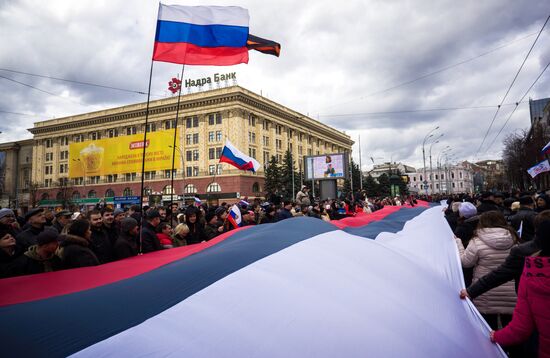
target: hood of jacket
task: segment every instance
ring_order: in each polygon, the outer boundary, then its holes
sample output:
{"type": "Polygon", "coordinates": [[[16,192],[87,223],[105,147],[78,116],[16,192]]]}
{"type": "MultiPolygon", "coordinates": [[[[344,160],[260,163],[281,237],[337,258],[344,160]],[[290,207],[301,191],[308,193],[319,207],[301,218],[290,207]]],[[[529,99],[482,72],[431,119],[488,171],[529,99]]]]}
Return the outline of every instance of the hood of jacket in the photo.
{"type": "Polygon", "coordinates": [[[37,250],[38,249],[38,245],[31,245],[24,254],[26,256],[34,260],[39,261],[46,261],[50,259],[51,259],[51,257],[45,258],[40,257],[37,250]]]}
{"type": "Polygon", "coordinates": [[[477,231],[476,236],[487,245],[492,248],[499,250],[503,250],[510,249],[514,244],[514,240],[511,233],[507,229],[501,228],[485,228],[477,231]]]}

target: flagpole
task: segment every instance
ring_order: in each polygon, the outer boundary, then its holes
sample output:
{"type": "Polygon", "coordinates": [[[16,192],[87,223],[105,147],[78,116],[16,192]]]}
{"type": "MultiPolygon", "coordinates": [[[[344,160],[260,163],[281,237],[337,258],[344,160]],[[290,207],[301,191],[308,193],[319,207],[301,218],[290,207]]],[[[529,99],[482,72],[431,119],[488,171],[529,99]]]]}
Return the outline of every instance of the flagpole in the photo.
{"type": "MultiPolygon", "coordinates": [[[[150,97],[152,78],[154,60],[151,60],[150,73],[148,89],[147,101],[145,117],[145,123],[143,143],[142,160],[141,176],[140,197],[140,211],[144,210],[143,209],[144,172],[145,164],[145,159],[147,139],[147,130],[149,111],[150,101],[150,97]]],[[[140,222],[140,227],[139,250],[139,254],[142,254],[142,230],[141,230],[145,213],[141,212],[142,218],[140,222]]]]}
{"type": "MultiPolygon", "coordinates": [[[[177,133],[178,121],[180,105],[181,97],[181,91],[183,87],[180,82],[180,87],[178,93],[178,98],[176,111],[176,115],[174,129],[174,135],[172,149],[172,156],[171,179],[171,183],[170,206],[170,213],[171,217],[170,222],[172,224],[173,217],[172,208],[173,204],[174,182],[174,178],[175,156],[176,149],[177,133]]],[[[182,64],[181,78],[180,79],[183,83],[183,79],[185,64],[182,64]]],[[[184,169],[182,166],[181,170],[183,171],[184,169]]]]}
{"type": "Polygon", "coordinates": [[[362,164],[362,155],[361,146],[361,142],[360,133],[359,136],[359,156],[359,160],[360,178],[360,189],[362,192],[363,188],[363,181],[362,164]]]}

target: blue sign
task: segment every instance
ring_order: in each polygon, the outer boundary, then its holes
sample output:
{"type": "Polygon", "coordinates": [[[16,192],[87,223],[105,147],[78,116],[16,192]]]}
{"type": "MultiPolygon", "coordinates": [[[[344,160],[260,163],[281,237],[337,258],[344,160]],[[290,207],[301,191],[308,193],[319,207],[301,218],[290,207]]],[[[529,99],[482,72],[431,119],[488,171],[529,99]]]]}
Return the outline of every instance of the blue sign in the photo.
{"type": "Polygon", "coordinates": [[[121,196],[119,197],[115,196],[114,199],[114,203],[117,204],[138,204],[140,201],[140,197],[138,196],[121,196]]]}

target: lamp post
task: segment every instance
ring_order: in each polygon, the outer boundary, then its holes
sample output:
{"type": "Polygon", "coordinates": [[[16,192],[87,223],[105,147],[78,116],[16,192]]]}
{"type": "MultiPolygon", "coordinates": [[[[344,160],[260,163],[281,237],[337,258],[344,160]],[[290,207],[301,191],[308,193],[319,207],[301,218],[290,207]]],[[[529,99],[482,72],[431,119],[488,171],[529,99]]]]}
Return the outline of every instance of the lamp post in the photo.
{"type": "Polygon", "coordinates": [[[439,154],[437,160],[437,166],[438,174],[439,190],[439,194],[441,191],[441,187],[442,189],[441,182],[441,159],[442,155],[446,153],[451,150],[451,148],[448,144],[439,154]]]}
{"type": "Polygon", "coordinates": [[[439,139],[445,135],[443,133],[434,139],[430,146],[429,153],[430,170],[430,174],[429,178],[430,178],[431,191],[432,195],[434,191],[433,176],[432,157],[432,148],[434,144],[439,143],[439,139]]]}
{"type": "MultiPolygon", "coordinates": [[[[180,156],[181,161],[182,179],[182,193],[185,198],[185,192],[184,194],[185,189],[184,184],[185,175],[184,160],[184,155],[182,149],[178,147],[174,147],[171,145],[170,145],[167,147],[177,150],[180,156]]],[[[172,181],[171,187],[172,185],[172,193],[174,190],[174,186],[172,181]]],[[[173,179],[173,176],[171,172],[171,176],[173,179]]]]}
{"type": "Polygon", "coordinates": [[[426,134],[426,135],[422,143],[422,148],[424,172],[424,176],[423,185],[425,185],[425,193],[427,196],[428,192],[427,188],[426,171],[426,166],[425,149],[425,145],[427,140],[433,136],[433,132],[440,128],[437,125],[436,127],[426,134]]]}

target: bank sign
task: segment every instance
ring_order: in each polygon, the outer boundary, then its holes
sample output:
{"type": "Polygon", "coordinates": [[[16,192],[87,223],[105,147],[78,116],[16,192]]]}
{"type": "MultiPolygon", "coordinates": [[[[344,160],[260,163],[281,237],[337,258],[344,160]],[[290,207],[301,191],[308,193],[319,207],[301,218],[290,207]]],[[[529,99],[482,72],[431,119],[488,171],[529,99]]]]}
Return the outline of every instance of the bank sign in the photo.
{"type": "Polygon", "coordinates": [[[209,77],[194,79],[185,79],[185,87],[198,87],[214,83],[218,83],[222,81],[235,80],[237,79],[235,71],[230,73],[221,74],[216,72],[213,77],[209,77]]]}

